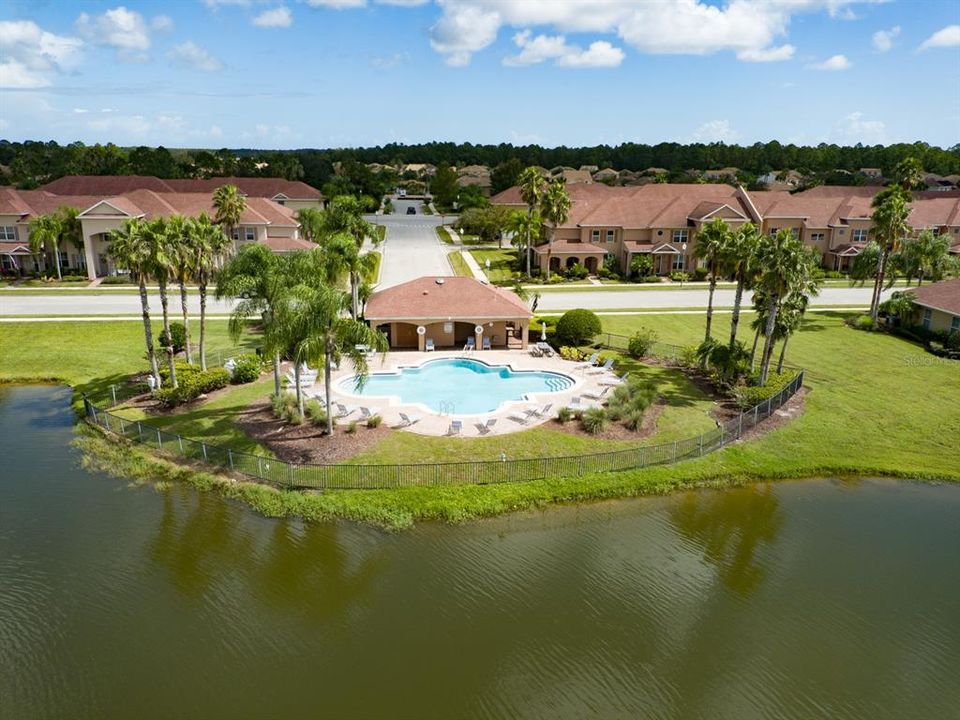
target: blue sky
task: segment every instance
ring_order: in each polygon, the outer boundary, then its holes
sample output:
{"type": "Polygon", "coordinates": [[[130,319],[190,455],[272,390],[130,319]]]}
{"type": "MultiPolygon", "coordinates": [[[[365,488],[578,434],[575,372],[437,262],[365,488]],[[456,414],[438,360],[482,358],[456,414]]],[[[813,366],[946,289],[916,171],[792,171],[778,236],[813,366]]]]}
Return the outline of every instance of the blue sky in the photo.
{"type": "Polygon", "coordinates": [[[0,0],[0,138],[200,147],[334,147],[437,140],[585,145],[600,143],[678,141],[883,143],[920,140],[947,147],[960,142],[960,4],[957,0],[870,2],[839,0],[660,0],[183,0],[123,3],[80,0],[0,0]]]}

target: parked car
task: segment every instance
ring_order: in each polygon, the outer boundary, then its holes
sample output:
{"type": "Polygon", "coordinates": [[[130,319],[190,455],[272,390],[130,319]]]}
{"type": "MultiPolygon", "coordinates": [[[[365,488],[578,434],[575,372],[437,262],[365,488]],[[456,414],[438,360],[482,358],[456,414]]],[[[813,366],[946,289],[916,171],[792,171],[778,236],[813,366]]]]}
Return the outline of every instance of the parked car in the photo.
{"type": "Polygon", "coordinates": [[[406,212],[407,215],[415,215],[416,213],[416,208],[413,206],[408,206],[406,212]]]}

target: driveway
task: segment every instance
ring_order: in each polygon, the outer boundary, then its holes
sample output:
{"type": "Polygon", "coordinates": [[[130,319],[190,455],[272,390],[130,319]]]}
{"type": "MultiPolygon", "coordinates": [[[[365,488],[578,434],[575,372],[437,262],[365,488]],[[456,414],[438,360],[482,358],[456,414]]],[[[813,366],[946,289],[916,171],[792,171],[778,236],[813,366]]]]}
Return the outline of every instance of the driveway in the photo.
{"type": "Polygon", "coordinates": [[[386,239],[382,248],[383,256],[380,282],[377,289],[384,289],[425,275],[448,276],[453,274],[446,256],[449,248],[437,239],[435,227],[441,224],[441,218],[435,215],[423,215],[421,202],[393,198],[395,213],[388,215],[367,216],[368,221],[387,226],[386,239]],[[407,215],[407,207],[416,207],[416,215],[407,215]]]}

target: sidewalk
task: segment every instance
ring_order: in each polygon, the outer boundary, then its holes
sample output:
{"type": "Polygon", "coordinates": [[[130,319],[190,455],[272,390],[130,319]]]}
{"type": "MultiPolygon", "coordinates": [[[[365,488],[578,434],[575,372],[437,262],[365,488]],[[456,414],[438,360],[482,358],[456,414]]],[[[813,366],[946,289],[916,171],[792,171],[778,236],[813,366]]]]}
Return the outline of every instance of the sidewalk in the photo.
{"type": "Polygon", "coordinates": [[[461,255],[470,269],[476,279],[484,283],[489,283],[488,277],[468,249],[461,250],[461,255]]]}

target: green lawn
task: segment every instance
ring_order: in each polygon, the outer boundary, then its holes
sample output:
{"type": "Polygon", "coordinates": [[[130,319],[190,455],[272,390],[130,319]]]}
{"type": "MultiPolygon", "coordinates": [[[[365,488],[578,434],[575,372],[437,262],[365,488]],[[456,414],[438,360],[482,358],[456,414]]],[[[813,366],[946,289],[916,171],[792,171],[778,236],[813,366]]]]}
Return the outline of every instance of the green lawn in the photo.
{"type": "Polygon", "coordinates": [[[365,274],[364,281],[369,284],[375,284],[379,281],[382,259],[382,254],[377,251],[372,251],[367,254],[373,258],[373,263],[369,270],[365,274]]]}
{"type": "Polygon", "coordinates": [[[385,225],[376,225],[376,231],[378,238],[377,242],[382,243],[385,239],[387,228],[385,225]]]}
{"type": "Polygon", "coordinates": [[[466,262],[461,251],[456,251],[448,254],[447,256],[455,275],[467,277],[474,277],[473,273],[466,262]]]}
{"type": "Polygon", "coordinates": [[[517,250],[510,248],[502,249],[476,249],[470,251],[477,262],[486,273],[489,280],[494,283],[511,281],[517,260],[517,250]],[[486,260],[490,260],[490,268],[486,269],[486,260]]]}
{"type": "Polygon", "coordinates": [[[454,243],[452,236],[447,227],[440,225],[436,226],[436,232],[438,237],[442,242],[446,244],[453,245],[454,243]]]}

